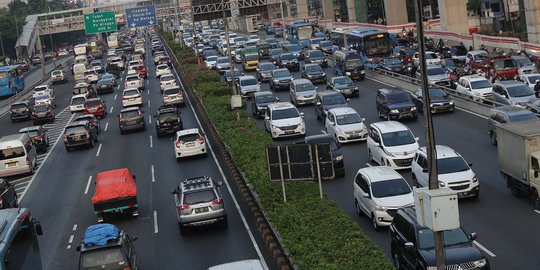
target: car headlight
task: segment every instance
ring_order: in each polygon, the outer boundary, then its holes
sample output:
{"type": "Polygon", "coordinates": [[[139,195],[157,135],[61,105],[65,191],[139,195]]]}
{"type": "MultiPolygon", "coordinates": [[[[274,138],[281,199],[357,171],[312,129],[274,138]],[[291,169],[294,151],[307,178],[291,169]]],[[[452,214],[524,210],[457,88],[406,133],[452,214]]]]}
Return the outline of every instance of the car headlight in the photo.
{"type": "Polygon", "coordinates": [[[336,156],[335,159],[336,161],[340,161],[343,160],[343,155],[338,155],[340,156],[336,156]]]}
{"type": "Polygon", "coordinates": [[[479,182],[478,181],[478,180],[477,176],[474,176],[472,179],[473,183],[479,182]]]}
{"type": "Polygon", "coordinates": [[[439,186],[441,187],[445,187],[446,185],[447,184],[441,181],[439,181],[439,186]]]}
{"type": "Polygon", "coordinates": [[[478,92],[474,92],[474,95],[478,96],[482,95],[478,92]]]}
{"type": "Polygon", "coordinates": [[[349,72],[345,72],[346,77],[347,76],[350,76],[352,74],[349,72]]]}
{"type": "Polygon", "coordinates": [[[279,80],[275,79],[272,81],[275,83],[279,83],[279,80]]]}
{"type": "Polygon", "coordinates": [[[511,104],[514,105],[519,105],[519,103],[515,101],[511,101],[511,104]]]}
{"type": "Polygon", "coordinates": [[[359,90],[359,88],[358,87],[354,87],[354,90],[359,90]]]}
{"type": "Polygon", "coordinates": [[[477,261],[475,261],[472,263],[476,266],[475,267],[479,268],[485,266],[487,264],[487,260],[484,258],[485,259],[481,259],[477,261]]]}
{"type": "Polygon", "coordinates": [[[417,109],[414,105],[411,109],[411,111],[416,111],[417,109]]]}
{"type": "Polygon", "coordinates": [[[274,125],[271,125],[272,130],[273,129],[277,129],[278,127],[274,125]]]}
{"type": "Polygon", "coordinates": [[[449,103],[450,105],[454,105],[454,101],[452,100],[450,100],[449,103]]]}
{"type": "Polygon", "coordinates": [[[376,206],[376,211],[382,211],[382,212],[386,211],[386,207],[382,206],[376,206]]]}
{"type": "Polygon", "coordinates": [[[393,109],[389,111],[391,112],[389,113],[399,113],[399,110],[395,109],[393,109]]]}

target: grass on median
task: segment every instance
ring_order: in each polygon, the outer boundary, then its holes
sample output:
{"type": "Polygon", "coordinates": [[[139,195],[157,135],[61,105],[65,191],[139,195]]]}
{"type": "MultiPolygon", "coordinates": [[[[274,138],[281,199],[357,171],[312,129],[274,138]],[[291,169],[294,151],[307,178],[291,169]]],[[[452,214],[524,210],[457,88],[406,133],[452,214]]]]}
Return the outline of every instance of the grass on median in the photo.
{"type": "Polygon", "coordinates": [[[293,262],[301,269],[319,269],[330,270],[361,269],[372,270],[393,268],[383,251],[377,247],[336,203],[326,198],[320,200],[318,186],[315,182],[290,182],[286,183],[287,203],[283,203],[280,183],[271,183],[268,179],[268,173],[266,161],[266,146],[272,144],[270,136],[258,127],[256,121],[248,116],[245,110],[240,110],[240,121],[236,121],[236,112],[230,110],[230,97],[232,90],[220,82],[220,76],[214,71],[196,69],[197,59],[190,49],[183,49],[173,43],[170,34],[165,33],[164,37],[178,58],[189,83],[196,91],[213,125],[228,148],[235,163],[244,174],[253,187],[268,218],[278,232],[293,262]]]}

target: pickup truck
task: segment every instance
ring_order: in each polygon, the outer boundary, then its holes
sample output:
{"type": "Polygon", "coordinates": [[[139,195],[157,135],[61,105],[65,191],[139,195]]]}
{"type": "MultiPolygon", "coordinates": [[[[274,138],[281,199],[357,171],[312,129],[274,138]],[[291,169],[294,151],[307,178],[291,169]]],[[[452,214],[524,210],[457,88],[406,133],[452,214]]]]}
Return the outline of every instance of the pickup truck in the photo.
{"type": "Polygon", "coordinates": [[[536,209],[540,209],[540,199],[538,193],[540,186],[540,179],[539,175],[540,169],[540,119],[535,119],[526,121],[513,122],[497,126],[498,157],[499,161],[500,171],[514,197],[518,197],[524,194],[530,195],[529,197],[533,202],[536,209]]]}
{"type": "Polygon", "coordinates": [[[514,60],[510,56],[506,56],[480,55],[482,61],[470,61],[469,64],[471,67],[471,69],[479,71],[484,74],[488,77],[495,73],[497,79],[504,80],[511,80],[516,79],[519,74],[518,68],[514,60]]]}
{"type": "Polygon", "coordinates": [[[103,222],[106,214],[125,213],[132,215],[134,217],[138,216],[137,189],[135,182],[135,176],[126,168],[105,171],[98,173],[95,182],[95,192],[92,198],[95,213],[99,222],[103,222]]]}

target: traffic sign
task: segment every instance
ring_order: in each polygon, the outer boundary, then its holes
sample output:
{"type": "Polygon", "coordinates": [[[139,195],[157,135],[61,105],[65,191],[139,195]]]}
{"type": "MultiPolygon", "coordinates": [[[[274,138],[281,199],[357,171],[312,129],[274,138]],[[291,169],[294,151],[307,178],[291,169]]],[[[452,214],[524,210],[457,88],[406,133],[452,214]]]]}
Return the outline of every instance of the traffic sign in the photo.
{"type": "Polygon", "coordinates": [[[158,22],[154,5],[149,5],[151,6],[138,7],[126,9],[127,25],[131,28],[148,26],[152,25],[156,25],[158,22]]]}
{"type": "Polygon", "coordinates": [[[101,12],[86,14],[84,15],[84,19],[85,31],[87,35],[105,32],[117,31],[117,24],[115,14],[114,12],[109,11],[107,12],[101,12]]]}

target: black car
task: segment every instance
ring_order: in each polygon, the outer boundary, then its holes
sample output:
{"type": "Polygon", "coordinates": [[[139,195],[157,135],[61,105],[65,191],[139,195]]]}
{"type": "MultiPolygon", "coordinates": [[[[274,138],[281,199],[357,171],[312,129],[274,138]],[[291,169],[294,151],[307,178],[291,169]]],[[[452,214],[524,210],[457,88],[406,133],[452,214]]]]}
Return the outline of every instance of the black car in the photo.
{"type": "Polygon", "coordinates": [[[328,134],[320,134],[316,135],[306,136],[303,141],[308,144],[329,143],[330,145],[333,164],[334,170],[336,176],[344,176],[345,174],[343,155],[341,148],[341,144],[335,140],[335,138],[328,134]]]}
{"type": "Polygon", "coordinates": [[[304,59],[303,49],[300,45],[296,44],[286,44],[282,45],[282,47],[285,51],[285,52],[293,54],[298,60],[300,60],[304,59]]]}
{"type": "Polygon", "coordinates": [[[396,57],[389,57],[383,59],[380,64],[380,68],[386,71],[396,73],[402,73],[404,69],[404,65],[400,59],[396,57]]]}
{"type": "Polygon", "coordinates": [[[457,68],[462,66],[463,64],[463,63],[456,59],[452,58],[443,58],[445,59],[441,59],[441,65],[444,69],[448,71],[448,72],[456,70],[457,68]]]}
{"type": "Polygon", "coordinates": [[[277,38],[282,38],[284,33],[283,28],[276,28],[274,32],[274,37],[277,38]]]}
{"type": "Polygon", "coordinates": [[[276,97],[272,92],[266,91],[257,91],[259,92],[254,92],[253,95],[251,107],[252,113],[256,118],[263,117],[264,117],[265,113],[266,113],[267,105],[274,103],[279,102],[279,98],[276,97]]]}
{"type": "Polygon", "coordinates": [[[320,91],[316,94],[315,101],[315,107],[316,119],[325,121],[324,120],[326,117],[327,111],[333,108],[344,107],[348,107],[347,99],[340,93],[336,91],[330,90],[326,90],[324,91],[320,91]]]}
{"type": "Polygon", "coordinates": [[[328,63],[326,57],[322,51],[318,50],[308,50],[305,54],[305,63],[314,63],[318,64],[322,67],[327,67],[328,65],[328,63]]]}
{"type": "Polygon", "coordinates": [[[276,69],[276,67],[273,63],[265,62],[260,62],[257,68],[256,69],[256,77],[260,82],[269,81],[272,77],[272,70],[276,69]]]}
{"type": "Polygon", "coordinates": [[[121,110],[118,116],[119,128],[121,134],[125,134],[127,131],[140,130],[146,130],[146,125],[145,121],[144,112],[138,107],[129,107],[121,110]]]}
{"type": "Polygon", "coordinates": [[[92,126],[89,121],[77,121],[68,124],[65,129],[64,134],[64,143],[65,147],[68,152],[72,151],[74,147],[84,146],[88,146],[92,149],[98,140],[98,135],[92,126]]]}
{"type": "Polygon", "coordinates": [[[165,105],[160,107],[159,107],[154,117],[156,120],[156,132],[158,137],[168,134],[174,134],[175,132],[183,129],[183,123],[180,114],[179,110],[175,106],[169,105],[165,105]]]}
{"type": "Polygon", "coordinates": [[[293,77],[289,70],[284,68],[280,69],[276,69],[272,71],[272,77],[270,81],[270,89],[272,90],[285,89],[289,89],[289,86],[293,78],[293,77]]]}
{"type": "Polygon", "coordinates": [[[38,105],[34,105],[32,108],[32,120],[35,126],[36,125],[43,122],[48,123],[53,123],[55,119],[55,114],[54,109],[51,105],[47,104],[40,104],[38,105]]]}
{"type": "Polygon", "coordinates": [[[285,53],[283,49],[279,48],[274,49],[270,50],[269,55],[269,62],[274,63],[272,64],[277,64],[279,59],[279,56],[285,53]]]}
{"type": "Polygon", "coordinates": [[[11,184],[6,180],[2,178],[0,178],[0,209],[13,208],[19,207],[18,206],[18,198],[17,194],[13,185],[11,184]]]}
{"type": "Polygon", "coordinates": [[[410,95],[407,91],[399,89],[378,89],[376,97],[376,106],[377,112],[379,117],[387,120],[396,119],[396,120],[409,119],[416,120],[418,115],[417,109],[410,95]]]}
{"type": "MultiPolygon", "coordinates": [[[[448,112],[454,112],[455,108],[454,102],[446,92],[440,88],[432,87],[428,88],[430,100],[430,107],[431,113],[448,112]]],[[[411,94],[412,99],[416,107],[419,112],[423,112],[422,88],[418,90],[411,94]]]]}
{"type": "Polygon", "coordinates": [[[359,95],[359,91],[358,87],[354,84],[353,80],[348,76],[335,76],[337,77],[333,77],[328,81],[327,85],[327,89],[332,90],[339,92],[346,97],[358,97],[359,95]]]}
{"type": "Polygon", "coordinates": [[[80,115],[75,118],[74,121],[89,121],[91,126],[96,134],[99,134],[101,130],[100,122],[97,118],[97,117],[92,114],[83,114],[85,115],[80,115]]]}
{"type": "Polygon", "coordinates": [[[95,59],[102,59],[103,57],[102,58],[102,53],[99,51],[92,51],[91,54],[92,58],[95,59]]]}
{"type": "Polygon", "coordinates": [[[276,48],[278,43],[278,40],[274,38],[269,38],[265,40],[265,41],[271,45],[271,48],[276,48]]]}
{"type": "Polygon", "coordinates": [[[272,47],[268,42],[261,42],[256,45],[258,52],[260,60],[261,59],[268,57],[269,57],[269,54],[272,47]]]}
{"type": "Polygon", "coordinates": [[[289,53],[283,53],[278,57],[277,64],[280,68],[286,68],[290,70],[293,70],[298,71],[300,67],[298,59],[293,54],[289,53]]]}
{"type": "Polygon", "coordinates": [[[319,41],[319,49],[326,54],[333,54],[333,50],[334,44],[329,40],[323,40],[319,41]]]}
{"type": "Polygon", "coordinates": [[[98,94],[107,93],[113,93],[114,91],[114,85],[115,81],[114,77],[108,77],[104,78],[101,78],[94,87],[95,87],[95,89],[98,94]]]}
{"type": "Polygon", "coordinates": [[[317,64],[305,64],[302,68],[302,75],[301,73],[302,78],[305,78],[309,80],[314,84],[319,83],[327,83],[327,78],[325,73],[321,66],[317,64]]]}
{"type": "Polygon", "coordinates": [[[32,115],[30,103],[28,101],[24,101],[22,102],[17,102],[12,104],[10,108],[10,117],[12,122],[14,123],[19,120],[24,120],[31,119],[32,115]]]}
{"type": "MultiPolygon", "coordinates": [[[[421,226],[416,219],[416,213],[414,207],[399,208],[394,215],[393,221],[389,228],[390,239],[391,243],[391,255],[396,269],[434,269],[436,265],[436,259],[434,249],[434,234],[431,229],[421,226]]],[[[455,229],[443,231],[443,235],[446,269],[465,269],[490,270],[489,261],[484,257],[482,253],[472,242],[478,237],[476,233],[467,234],[461,227],[455,229]]]]}
{"type": "MultiPolygon", "coordinates": [[[[231,80],[232,82],[232,74],[230,70],[229,68],[229,70],[225,70],[224,74],[224,78],[228,85],[232,85],[231,80]]],[[[234,71],[234,81],[237,82],[239,81],[239,77],[244,76],[244,74],[239,70],[235,68],[234,71]]]]}
{"type": "Polygon", "coordinates": [[[49,138],[45,129],[41,126],[33,126],[29,127],[23,128],[19,130],[19,133],[24,133],[28,134],[37,151],[40,152],[44,153],[47,151],[47,147],[50,145],[49,140],[49,138]]]}

